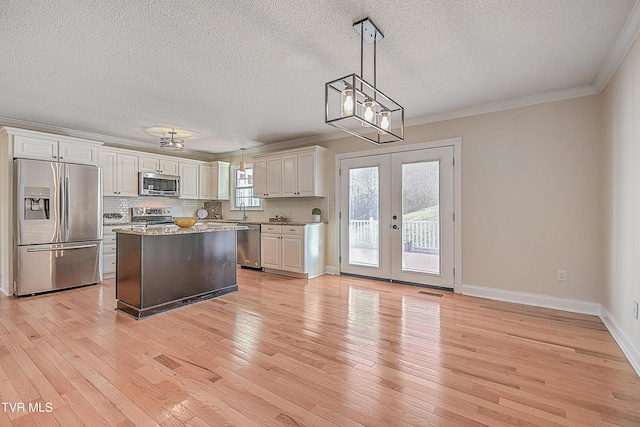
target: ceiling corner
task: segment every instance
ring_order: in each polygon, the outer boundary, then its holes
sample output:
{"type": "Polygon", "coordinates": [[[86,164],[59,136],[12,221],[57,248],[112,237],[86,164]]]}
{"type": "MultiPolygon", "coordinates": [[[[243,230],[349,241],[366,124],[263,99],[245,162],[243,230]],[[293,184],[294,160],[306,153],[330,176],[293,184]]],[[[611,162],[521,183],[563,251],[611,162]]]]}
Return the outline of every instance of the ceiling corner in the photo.
{"type": "Polygon", "coordinates": [[[592,85],[600,92],[604,89],[611,78],[623,60],[640,33],[640,1],[636,1],[634,6],[611,51],[602,66],[592,85]]]}

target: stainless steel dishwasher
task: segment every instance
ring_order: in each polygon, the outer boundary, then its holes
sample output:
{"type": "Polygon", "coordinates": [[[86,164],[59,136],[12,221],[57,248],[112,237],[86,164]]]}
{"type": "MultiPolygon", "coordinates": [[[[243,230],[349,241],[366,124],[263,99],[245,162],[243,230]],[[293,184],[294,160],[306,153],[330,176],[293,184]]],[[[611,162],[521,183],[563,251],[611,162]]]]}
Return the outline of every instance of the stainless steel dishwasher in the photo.
{"type": "Polygon", "coordinates": [[[238,224],[241,225],[246,225],[249,229],[237,231],[237,263],[241,266],[261,269],[261,224],[238,224]]]}

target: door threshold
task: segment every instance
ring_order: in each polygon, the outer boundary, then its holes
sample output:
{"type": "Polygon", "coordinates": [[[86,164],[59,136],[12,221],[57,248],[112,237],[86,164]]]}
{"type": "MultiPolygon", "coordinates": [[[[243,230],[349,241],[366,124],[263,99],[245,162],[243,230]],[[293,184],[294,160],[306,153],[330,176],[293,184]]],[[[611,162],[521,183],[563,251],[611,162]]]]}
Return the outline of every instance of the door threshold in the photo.
{"type": "Polygon", "coordinates": [[[387,282],[419,287],[449,292],[454,293],[454,288],[451,288],[434,285],[424,284],[406,281],[397,280],[363,275],[348,273],[340,272],[340,276],[341,275],[360,278],[387,282]]]}

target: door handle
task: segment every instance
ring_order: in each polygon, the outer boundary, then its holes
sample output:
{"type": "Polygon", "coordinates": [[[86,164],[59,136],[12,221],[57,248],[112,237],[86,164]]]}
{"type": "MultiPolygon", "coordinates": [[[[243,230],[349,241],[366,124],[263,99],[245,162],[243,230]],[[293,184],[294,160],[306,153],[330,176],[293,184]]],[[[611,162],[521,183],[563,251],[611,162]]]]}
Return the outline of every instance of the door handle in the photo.
{"type": "Polygon", "coordinates": [[[97,244],[90,244],[86,245],[82,245],[69,247],[57,248],[31,248],[27,249],[27,252],[53,252],[63,250],[81,249],[97,247],[97,244]]]}
{"type": "Polygon", "coordinates": [[[65,229],[68,233],[65,233],[65,240],[68,239],[69,221],[69,210],[70,204],[69,199],[70,195],[69,190],[69,178],[67,175],[65,178],[65,208],[64,206],[65,214],[65,229]]]}

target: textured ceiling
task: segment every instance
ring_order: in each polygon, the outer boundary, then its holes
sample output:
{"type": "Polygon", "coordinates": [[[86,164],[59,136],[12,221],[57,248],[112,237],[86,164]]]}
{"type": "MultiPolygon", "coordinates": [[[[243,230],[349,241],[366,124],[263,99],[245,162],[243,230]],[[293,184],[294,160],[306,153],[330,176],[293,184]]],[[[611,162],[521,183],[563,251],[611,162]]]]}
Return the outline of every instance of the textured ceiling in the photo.
{"type": "MultiPolygon", "coordinates": [[[[160,127],[187,129],[194,134],[185,140],[189,149],[211,153],[221,153],[283,141],[330,136],[337,131],[324,123],[324,83],[360,70],[360,40],[351,23],[368,16],[386,36],[377,48],[377,86],[404,107],[408,122],[484,105],[594,85],[632,11],[636,0],[414,0],[362,1],[340,0],[307,1],[141,0],[1,0],[0,13],[0,123],[15,124],[24,121],[127,139],[157,146],[159,137],[148,129],[160,127]]],[[[365,79],[371,80],[371,66],[365,64],[365,79]]]]}

